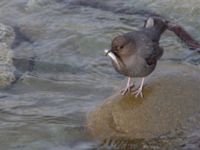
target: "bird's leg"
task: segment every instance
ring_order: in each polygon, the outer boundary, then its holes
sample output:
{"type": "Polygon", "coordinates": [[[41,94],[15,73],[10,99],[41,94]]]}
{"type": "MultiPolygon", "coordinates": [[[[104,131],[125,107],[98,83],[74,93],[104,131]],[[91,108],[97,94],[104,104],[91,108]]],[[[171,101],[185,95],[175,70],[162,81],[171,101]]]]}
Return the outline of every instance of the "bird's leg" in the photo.
{"type": "Polygon", "coordinates": [[[131,79],[132,78],[128,77],[127,85],[126,85],[125,89],[121,90],[122,95],[124,95],[131,91],[131,88],[135,87],[133,86],[135,85],[131,84],[131,79]]]}
{"type": "Polygon", "coordinates": [[[140,85],[139,88],[135,91],[134,92],[135,97],[138,97],[139,94],[143,99],[143,93],[142,93],[144,81],[145,77],[144,79],[143,77],[140,85]]]}

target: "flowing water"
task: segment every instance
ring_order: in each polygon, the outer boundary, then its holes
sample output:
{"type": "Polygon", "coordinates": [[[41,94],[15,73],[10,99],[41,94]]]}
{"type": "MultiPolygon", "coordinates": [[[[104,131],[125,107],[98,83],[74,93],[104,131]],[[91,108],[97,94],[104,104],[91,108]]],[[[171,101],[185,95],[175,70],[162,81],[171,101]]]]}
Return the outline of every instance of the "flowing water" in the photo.
{"type": "MultiPolygon", "coordinates": [[[[104,56],[103,49],[110,47],[110,42],[114,36],[136,29],[142,26],[145,17],[136,12],[154,11],[179,23],[198,40],[200,41],[200,18],[199,14],[200,10],[200,2],[195,0],[190,1],[182,0],[184,1],[168,0],[164,1],[154,0],[144,0],[140,1],[132,0],[122,1],[118,0],[98,1],[86,1],[94,5],[87,6],[87,4],[71,0],[14,0],[16,1],[0,0],[0,22],[11,26],[15,29],[17,38],[12,47],[16,59],[23,59],[34,58],[35,62],[32,71],[23,72],[23,79],[18,81],[8,88],[1,90],[0,95],[0,150],[65,150],[72,149],[77,150],[94,149],[98,149],[98,144],[90,138],[84,128],[86,121],[87,113],[99,104],[115,90],[121,82],[124,77],[115,72],[108,58],[104,56]],[[132,14],[123,12],[128,12],[129,9],[132,14]]],[[[199,67],[200,57],[195,53],[190,52],[187,47],[170,32],[166,32],[161,39],[161,45],[165,48],[165,53],[161,61],[169,60],[190,63],[199,67]]],[[[187,149],[197,148],[199,145],[200,129],[194,129],[187,133],[184,142],[177,142],[171,147],[176,149],[178,144],[187,149]]],[[[160,145],[159,142],[153,144],[160,145]]]]}

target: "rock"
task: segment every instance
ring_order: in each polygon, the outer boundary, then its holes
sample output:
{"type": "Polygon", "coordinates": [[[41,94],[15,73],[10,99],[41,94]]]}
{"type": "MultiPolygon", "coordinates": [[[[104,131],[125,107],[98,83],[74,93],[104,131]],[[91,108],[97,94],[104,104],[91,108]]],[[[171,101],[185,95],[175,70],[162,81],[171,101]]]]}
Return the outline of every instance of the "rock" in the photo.
{"type": "MultiPolygon", "coordinates": [[[[18,27],[15,27],[15,30],[11,27],[0,23],[0,86],[1,88],[4,87],[8,86],[16,81],[21,78],[22,75],[27,71],[31,71],[33,70],[34,62],[34,57],[28,57],[31,52],[32,55],[33,51],[29,52],[31,50],[27,50],[27,48],[25,48],[23,53],[21,52],[21,53],[16,48],[17,47],[20,45],[20,42],[25,41],[31,43],[32,41],[22,33],[18,27]],[[14,54],[13,50],[10,48],[15,48],[15,52],[14,54]],[[20,55],[22,53],[24,57],[23,59],[21,55],[20,55]]],[[[23,49],[21,49],[19,50],[22,51],[23,49]]]]}
{"type": "Polygon", "coordinates": [[[15,76],[14,72],[16,71],[15,67],[13,65],[13,50],[12,52],[11,47],[15,39],[15,33],[12,27],[5,25],[1,23],[0,24],[0,86],[1,88],[4,87],[8,86],[15,81],[15,76]]]}
{"type": "Polygon", "coordinates": [[[8,47],[6,43],[0,43],[0,87],[5,87],[9,85],[13,82],[15,81],[15,77],[14,73],[16,69],[15,68],[13,65],[13,59],[12,61],[13,55],[13,51],[9,48],[8,47]]]}
{"type": "Polygon", "coordinates": [[[0,42],[5,43],[6,43],[10,48],[15,39],[15,33],[12,27],[5,25],[0,23],[0,42]]]}
{"type": "Polygon", "coordinates": [[[102,139],[111,139],[116,138],[132,140],[137,139],[149,139],[154,138],[169,132],[178,128],[180,124],[184,124],[188,118],[192,116],[195,112],[200,111],[200,75],[199,77],[200,72],[198,69],[192,66],[180,64],[176,64],[171,62],[159,62],[158,66],[152,75],[146,80],[145,85],[143,92],[144,96],[144,99],[140,98],[136,98],[130,94],[126,96],[121,96],[118,92],[105,100],[105,102],[101,105],[96,107],[93,111],[89,113],[87,123],[89,132],[95,137],[102,139]]]}

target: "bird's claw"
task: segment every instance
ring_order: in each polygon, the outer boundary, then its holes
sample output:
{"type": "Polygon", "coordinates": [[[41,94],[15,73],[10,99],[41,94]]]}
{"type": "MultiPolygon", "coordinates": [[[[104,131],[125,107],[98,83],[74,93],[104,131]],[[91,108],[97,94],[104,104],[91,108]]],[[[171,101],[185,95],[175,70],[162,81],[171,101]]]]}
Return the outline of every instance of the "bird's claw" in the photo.
{"type": "Polygon", "coordinates": [[[134,94],[136,98],[140,95],[142,99],[144,97],[142,91],[144,89],[141,88],[139,88],[132,93],[134,94]]]}
{"type": "Polygon", "coordinates": [[[125,87],[125,88],[121,90],[121,94],[124,96],[125,95],[129,92],[131,92],[132,88],[136,85],[132,84],[131,86],[127,87],[125,87]]]}
{"type": "Polygon", "coordinates": [[[121,90],[121,94],[124,96],[125,95],[129,92],[131,91],[130,87],[126,88],[121,90]]]}

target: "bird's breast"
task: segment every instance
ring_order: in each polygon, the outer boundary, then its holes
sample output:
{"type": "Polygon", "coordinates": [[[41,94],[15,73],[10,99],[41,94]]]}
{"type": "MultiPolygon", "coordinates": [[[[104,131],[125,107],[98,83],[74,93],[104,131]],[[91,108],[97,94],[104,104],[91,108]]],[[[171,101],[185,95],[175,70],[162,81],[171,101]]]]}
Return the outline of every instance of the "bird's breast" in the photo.
{"type": "Polygon", "coordinates": [[[155,69],[156,63],[150,65],[146,63],[145,59],[142,58],[137,56],[132,56],[132,57],[124,59],[123,57],[122,61],[123,63],[119,66],[121,67],[117,66],[113,61],[113,65],[116,71],[126,76],[133,77],[144,77],[150,74],[155,69]]]}

